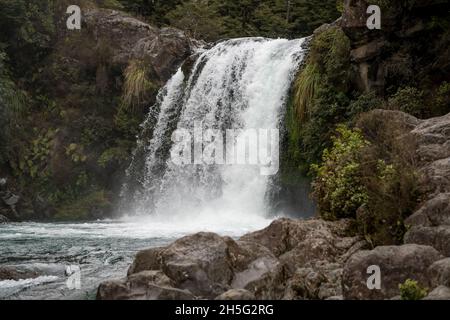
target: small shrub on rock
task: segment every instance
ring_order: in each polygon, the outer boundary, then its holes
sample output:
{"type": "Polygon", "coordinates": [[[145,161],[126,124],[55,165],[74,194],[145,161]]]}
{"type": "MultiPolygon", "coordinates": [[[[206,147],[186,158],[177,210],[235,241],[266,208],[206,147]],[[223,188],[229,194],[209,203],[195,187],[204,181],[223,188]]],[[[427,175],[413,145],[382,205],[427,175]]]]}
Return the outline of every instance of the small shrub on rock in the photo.
{"type": "Polygon", "coordinates": [[[409,279],[407,279],[404,283],[399,285],[401,299],[404,300],[420,300],[426,297],[427,295],[427,289],[421,287],[418,283],[419,282],[409,279]]]}

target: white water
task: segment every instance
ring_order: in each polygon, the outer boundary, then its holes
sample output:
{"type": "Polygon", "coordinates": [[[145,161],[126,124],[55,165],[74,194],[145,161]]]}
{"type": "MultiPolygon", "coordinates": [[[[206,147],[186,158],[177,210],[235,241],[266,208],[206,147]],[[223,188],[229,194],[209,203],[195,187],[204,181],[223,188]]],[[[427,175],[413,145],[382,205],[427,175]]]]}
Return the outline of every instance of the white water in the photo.
{"type": "Polygon", "coordinates": [[[134,210],[138,215],[151,215],[150,221],[167,222],[180,228],[191,225],[219,230],[225,226],[229,229],[245,229],[251,226],[255,229],[267,225],[269,221],[265,197],[270,177],[260,175],[259,167],[247,165],[191,165],[181,166],[174,164],[168,156],[161,158],[161,148],[171,143],[169,128],[192,129],[195,122],[201,121],[205,129],[257,129],[277,129],[282,108],[285,104],[288,91],[304,53],[302,47],[304,40],[274,40],[259,38],[247,38],[226,41],[201,54],[193,68],[192,74],[188,80],[180,69],[168,83],[159,96],[159,115],[155,117],[155,107],[151,112],[147,121],[157,118],[153,136],[146,149],[144,172],[139,173],[137,179],[142,179],[142,190],[134,195],[136,203],[134,210]],[[175,124],[170,124],[175,113],[179,115],[175,124]]]}
{"type": "Polygon", "coordinates": [[[302,40],[271,40],[259,38],[255,39],[237,39],[224,42],[205,52],[198,59],[189,80],[180,69],[161,91],[156,103],[142,129],[154,128],[152,136],[147,140],[141,137],[140,145],[144,147],[144,152],[135,154],[135,162],[142,155],[146,165],[129,177],[141,186],[140,191],[133,191],[135,207],[120,220],[83,223],[27,223],[0,225],[0,267],[7,266],[20,270],[36,272],[39,276],[35,278],[0,281],[0,299],[78,299],[93,298],[99,283],[107,279],[124,277],[136,252],[146,248],[166,245],[179,237],[199,231],[208,231],[235,237],[266,226],[272,221],[267,215],[267,207],[264,200],[269,181],[267,176],[261,176],[259,168],[247,166],[176,166],[166,157],[170,148],[171,132],[176,128],[191,128],[195,121],[203,121],[206,128],[229,129],[272,129],[278,127],[279,117],[295,72],[303,57],[302,40]],[[81,266],[81,290],[69,290],[66,285],[65,268],[71,265],[81,266]]]}

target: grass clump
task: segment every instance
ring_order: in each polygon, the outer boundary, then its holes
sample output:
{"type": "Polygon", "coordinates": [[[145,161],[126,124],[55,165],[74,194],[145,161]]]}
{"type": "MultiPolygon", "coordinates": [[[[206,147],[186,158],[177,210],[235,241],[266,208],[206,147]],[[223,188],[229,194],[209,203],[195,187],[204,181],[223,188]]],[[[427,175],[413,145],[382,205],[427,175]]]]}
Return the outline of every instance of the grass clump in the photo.
{"type": "Polygon", "coordinates": [[[125,79],[125,83],[123,88],[122,101],[124,107],[134,109],[142,106],[148,98],[150,94],[156,89],[156,86],[151,82],[149,77],[151,70],[150,64],[146,63],[145,61],[139,60],[132,60],[129,64],[124,73],[125,79]]]}

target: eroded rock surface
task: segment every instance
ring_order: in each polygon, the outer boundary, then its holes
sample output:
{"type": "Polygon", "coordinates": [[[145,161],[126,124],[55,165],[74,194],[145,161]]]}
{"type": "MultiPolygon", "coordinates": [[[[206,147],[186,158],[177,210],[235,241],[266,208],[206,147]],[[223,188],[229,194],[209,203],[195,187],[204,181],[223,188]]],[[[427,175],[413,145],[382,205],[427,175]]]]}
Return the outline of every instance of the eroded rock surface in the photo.
{"type": "Polygon", "coordinates": [[[126,279],[110,281],[101,284],[98,291],[98,299],[158,299],[175,298],[184,294],[186,298],[231,300],[236,299],[277,299],[330,298],[342,295],[341,278],[343,265],[354,249],[364,245],[359,237],[347,236],[349,221],[343,221],[332,223],[316,219],[304,220],[279,219],[263,230],[248,234],[237,240],[210,233],[199,233],[179,239],[167,247],[150,249],[139,252],[129,271],[126,279]]]}

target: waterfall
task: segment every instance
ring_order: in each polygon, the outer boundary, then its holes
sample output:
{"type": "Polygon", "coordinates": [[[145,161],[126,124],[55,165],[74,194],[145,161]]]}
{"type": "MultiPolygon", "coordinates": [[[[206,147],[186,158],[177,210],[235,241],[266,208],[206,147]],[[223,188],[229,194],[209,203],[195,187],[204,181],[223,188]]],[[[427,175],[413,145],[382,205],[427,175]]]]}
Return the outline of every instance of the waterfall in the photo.
{"type": "Polygon", "coordinates": [[[158,95],[157,100],[144,123],[132,164],[128,170],[128,181],[123,190],[124,202],[131,203],[133,207],[127,209],[141,215],[149,215],[176,221],[182,221],[208,219],[223,223],[238,223],[248,220],[263,219],[267,213],[265,198],[270,179],[268,175],[262,175],[258,166],[217,164],[191,164],[183,165],[175,164],[171,156],[174,147],[173,134],[177,129],[195,130],[195,124],[201,123],[202,128],[218,130],[222,132],[232,129],[278,129],[290,86],[304,56],[304,39],[295,40],[255,38],[242,38],[222,42],[200,53],[189,74],[185,74],[181,67],[158,95]]]}

